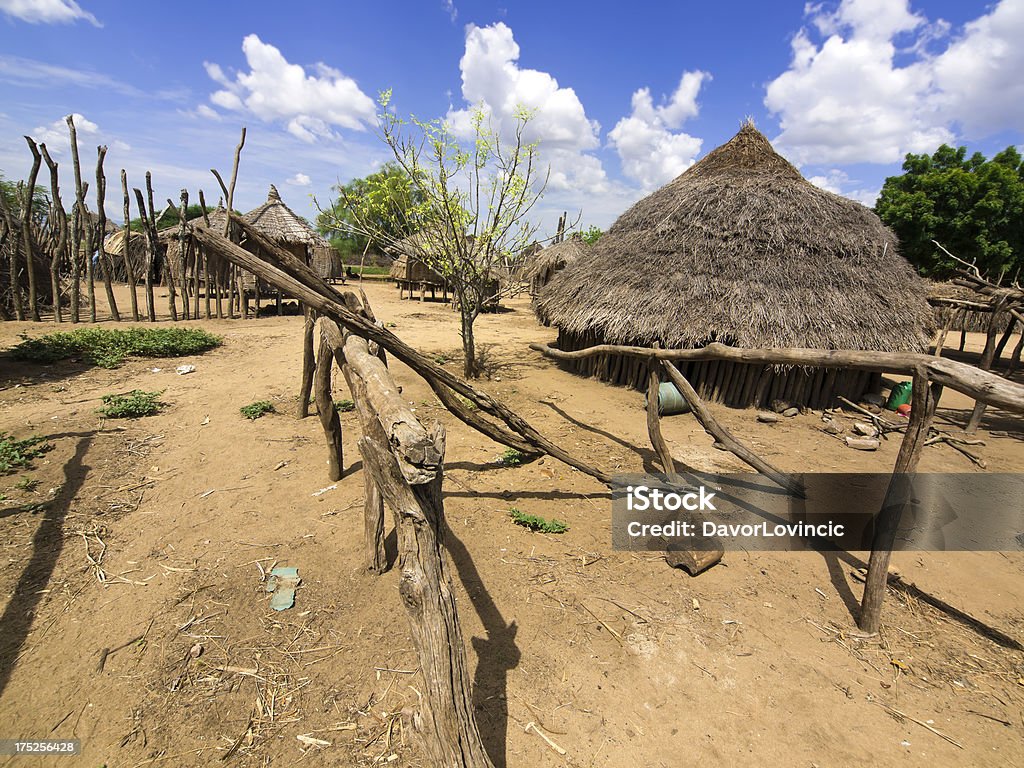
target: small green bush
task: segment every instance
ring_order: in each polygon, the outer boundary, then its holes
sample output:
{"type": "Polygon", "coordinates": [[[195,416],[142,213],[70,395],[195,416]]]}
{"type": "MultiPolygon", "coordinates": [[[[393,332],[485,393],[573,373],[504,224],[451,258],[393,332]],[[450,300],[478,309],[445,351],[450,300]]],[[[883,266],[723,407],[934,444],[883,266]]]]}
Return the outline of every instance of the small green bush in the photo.
{"type": "Polygon", "coordinates": [[[525,513],[516,508],[510,509],[510,515],[514,522],[533,531],[537,531],[546,533],[559,534],[566,532],[569,528],[566,523],[553,519],[549,521],[544,518],[538,516],[525,513]]]}
{"type": "Polygon", "coordinates": [[[4,432],[0,432],[0,475],[11,474],[18,470],[30,467],[33,459],[52,449],[53,445],[45,442],[45,438],[36,436],[18,440],[4,432]]]}
{"type": "Polygon", "coordinates": [[[154,415],[167,405],[158,399],[163,392],[148,392],[136,389],[126,393],[102,395],[101,399],[104,405],[99,409],[99,413],[109,418],[137,418],[154,415]]]}
{"type": "Polygon", "coordinates": [[[507,467],[513,467],[520,466],[523,461],[523,454],[518,450],[511,448],[507,448],[498,458],[498,463],[507,467]]]}
{"type": "Polygon", "coordinates": [[[334,400],[334,404],[338,413],[353,411],[355,407],[354,402],[349,399],[334,400]]]}
{"type": "Polygon", "coordinates": [[[250,420],[255,420],[262,417],[266,414],[275,412],[274,405],[269,401],[263,400],[261,401],[256,401],[245,406],[240,409],[241,414],[246,418],[250,420]]]}
{"type": "Polygon", "coordinates": [[[27,338],[12,349],[12,356],[18,360],[42,363],[50,363],[77,357],[88,363],[105,368],[117,368],[129,357],[176,357],[200,353],[219,346],[222,342],[220,338],[201,329],[191,328],[135,328],[113,329],[81,328],[73,331],[48,334],[36,339],[27,338]]]}

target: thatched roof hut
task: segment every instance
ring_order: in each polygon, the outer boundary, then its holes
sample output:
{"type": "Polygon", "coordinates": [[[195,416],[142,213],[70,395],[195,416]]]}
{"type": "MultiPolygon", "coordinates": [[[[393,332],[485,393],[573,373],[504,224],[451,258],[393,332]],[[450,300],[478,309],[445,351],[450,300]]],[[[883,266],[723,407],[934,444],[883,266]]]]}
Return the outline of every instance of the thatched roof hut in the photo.
{"type": "Polygon", "coordinates": [[[587,245],[579,236],[573,236],[566,240],[550,245],[533,255],[528,267],[528,275],[531,286],[531,295],[536,297],[542,287],[548,284],[555,274],[580,258],[586,253],[587,245]]]}
{"type": "Polygon", "coordinates": [[[396,281],[400,287],[404,285],[417,285],[440,286],[445,283],[444,278],[428,266],[423,260],[423,256],[426,239],[420,232],[405,238],[388,250],[395,258],[390,270],[390,277],[396,281]]]}
{"type": "MultiPolygon", "coordinates": [[[[866,207],[810,184],[749,122],[735,136],[671,182],[628,209],[582,259],[558,273],[538,295],[538,308],[560,331],[559,346],[568,350],[601,342],[689,348],[715,341],[737,346],[921,351],[933,324],[925,283],[898,253],[896,236],[866,207]]],[[[739,405],[785,399],[820,407],[838,394],[857,397],[877,382],[861,372],[785,371],[711,362],[687,365],[690,380],[709,397],[739,405]]],[[[617,382],[641,386],[647,374],[637,366],[612,359],[592,361],[587,371],[617,382]]]]}
{"type": "Polygon", "coordinates": [[[270,184],[267,201],[255,209],[244,215],[244,219],[262,234],[284,246],[294,246],[298,245],[310,247],[328,245],[327,241],[303,218],[292,211],[282,200],[275,186],[270,184]]]}
{"type": "Polygon", "coordinates": [[[127,234],[129,262],[134,273],[135,279],[139,281],[143,280],[148,257],[148,249],[145,235],[141,232],[132,232],[128,233],[124,228],[106,237],[104,244],[104,250],[109,256],[112,270],[111,279],[118,282],[128,282],[128,277],[124,257],[126,236],[127,234]]]}

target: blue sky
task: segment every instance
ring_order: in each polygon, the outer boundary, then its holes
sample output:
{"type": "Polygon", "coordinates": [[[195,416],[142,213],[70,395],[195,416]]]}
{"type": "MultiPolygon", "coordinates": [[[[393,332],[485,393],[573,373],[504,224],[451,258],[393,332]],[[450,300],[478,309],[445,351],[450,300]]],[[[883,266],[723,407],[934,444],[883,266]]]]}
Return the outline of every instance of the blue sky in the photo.
{"type": "MultiPolygon", "coordinates": [[[[582,211],[583,223],[606,227],[635,200],[664,183],[733,135],[747,116],[815,183],[871,205],[885,177],[897,172],[905,152],[931,152],[945,140],[990,154],[1024,139],[1024,0],[991,3],[873,0],[830,2],[700,2],[605,4],[572,0],[499,4],[458,0],[379,3],[120,3],[91,0],[0,0],[0,171],[9,179],[24,177],[31,162],[22,134],[46,141],[59,163],[69,159],[63,116],[75,112],[89,177],[97,143],[108,145],[107,176],[114,180],[123,166],[133,187],[152,169],[158,200],[203,188],[211,202],[219,195],[210,167],[227,174],[241,125],[248,127],[235,206],[247,211],[264,200],[271,182],[296,211],[313,218],[312,198],[329,199],[331,185],[370,173],[388,157],[374,131],[374,102],[380,90],[391,87],[398,112],[464,124],[467,109],[483,103],[499,130],[508,130],[517,103],[538,109],[532,128],[552,173],[540,212],[542,229],[550,231],[560,210],[582,211]]],[[[120,198],[115,181],[107,211],[120,220],[120,198]]]]}

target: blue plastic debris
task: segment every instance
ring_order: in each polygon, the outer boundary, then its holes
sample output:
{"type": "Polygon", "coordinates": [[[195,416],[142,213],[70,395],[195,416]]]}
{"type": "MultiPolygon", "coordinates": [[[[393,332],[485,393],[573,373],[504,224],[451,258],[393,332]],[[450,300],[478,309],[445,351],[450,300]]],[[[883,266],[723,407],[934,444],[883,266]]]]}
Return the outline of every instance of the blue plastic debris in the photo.
{"type": "Polygon", "coordinates": [[[266,591],[271,594],[270,607],[277,611],[286,610],[294,606],[296,589],[301,582],[297,567],[275,567],[271,572],[266,585],[266,591]]]}

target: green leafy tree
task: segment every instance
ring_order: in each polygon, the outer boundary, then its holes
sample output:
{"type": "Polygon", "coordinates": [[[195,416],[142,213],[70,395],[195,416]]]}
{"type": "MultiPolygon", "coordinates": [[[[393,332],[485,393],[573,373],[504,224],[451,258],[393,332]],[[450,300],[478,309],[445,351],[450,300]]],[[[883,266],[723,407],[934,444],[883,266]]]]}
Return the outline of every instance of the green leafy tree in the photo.
{"type": "Polygon", "coordinates": [[[989,160],[977,152],[968,157],[966,147],[955,149],[943,144],[932,156],[908,154],[903,165],[904,174],[886,178],[875,211],[895,231],[900,240],[902,254],[925,275],[941,278],[950,275],[959,265],[934,246],[936,240],[959,257],[975,263],[983,273],[996,277],[1002,274],[1014,274],[1024,266],[1024,163],[1019,152],[1012,145],[989,160]]]}
{"type": "Polygon", "coordinates": [[[588,245],[592,245],[597,242],[599,238],[604,234],[603,230],[593,225],[584,230],[583,229],[581,236],[583,241],[588,245]]]}
{"type": "Polygon", "coordinates": [[[343,217],[323,220],[321,226],[340,223],[376,243],[392,248],[409,233],[415,233],[417,257],[446,281],[460,315],[460,331],[464,354],[464,372],[468,379],[480,375],[473,325],[485,307],[517,289],[522,265],[536,229],[527,216],[542,194],[547,181],[538,184],[538,144],[525,141],[524,132],[532,116],[526,109],[518,109],[505,139],[494,130],[481,107],[473,111],[470,122],[470,138],[462,141],[445,121],[404,120],[389,108],[390,90],[380,96],[379,132],[394,156],[394,163],[410,183],[409,195],[394,195],[386,183],[390,177],[367,177],[367,188],[358,196],[347,195],[343,187],[331,211],[344,211],[343,217]]]}
{"type": "Polygon", "coordinates": [[[318,215],[316,224],[319,231],[330,239],[332,244],[342,256],[362,254],[368,250],[380,251],[414,233],[410,211],[424,203],[423,193],[413,182],[408,173],[396,162],[387,162],[379,171],[364,178],[355,179],[344,185],[335,185],[334,190],[338,197],[331,207],[318,215]]]}

